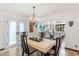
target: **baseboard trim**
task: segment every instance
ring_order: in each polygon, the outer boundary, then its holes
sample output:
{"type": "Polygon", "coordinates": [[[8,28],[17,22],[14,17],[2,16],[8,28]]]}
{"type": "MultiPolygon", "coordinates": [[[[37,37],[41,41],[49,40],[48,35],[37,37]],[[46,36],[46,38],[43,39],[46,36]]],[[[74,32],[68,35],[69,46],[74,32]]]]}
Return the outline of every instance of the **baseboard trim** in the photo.
{"type": "Polygon", "coordinates": [[[66,47],[64,48],[67,49],[77,52],[79,52],[78,50],[73,49],[66,47]]]}
{"type": "Polygon", "coordinates": [[[0,50],[1,51],[5,49],[3,48],[1,49],[0,50]]]}

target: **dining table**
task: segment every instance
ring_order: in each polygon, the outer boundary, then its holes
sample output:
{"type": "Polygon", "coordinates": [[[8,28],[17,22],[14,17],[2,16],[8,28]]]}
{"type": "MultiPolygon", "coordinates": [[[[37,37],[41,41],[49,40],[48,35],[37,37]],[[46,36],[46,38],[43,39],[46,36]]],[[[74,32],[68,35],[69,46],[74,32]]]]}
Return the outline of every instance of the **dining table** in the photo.
{"type": "Polygon", "coordinates": [[[43,40],[39,42],[33,40],[27,39],[28,45],[34,48],[35,49],[36,49],[41,52],[45,54],[54,46],[55,46],[56,42],[55,40],[45,39],[43,37],[43,40]]]}

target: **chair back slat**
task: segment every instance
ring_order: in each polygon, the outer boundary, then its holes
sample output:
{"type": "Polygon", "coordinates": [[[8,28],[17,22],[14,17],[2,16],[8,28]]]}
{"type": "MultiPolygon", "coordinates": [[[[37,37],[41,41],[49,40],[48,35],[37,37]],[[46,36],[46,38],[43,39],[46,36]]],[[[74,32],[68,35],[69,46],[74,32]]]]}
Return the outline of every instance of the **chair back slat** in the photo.
{"type": "Polygon", "coordinates": [[[29,48],[27,42],[27,36],[26,35],[22,33],[21,38],[21,45],[22,49],[24,52],[29,53],[29,48]]]}
{"type": "Polygon", "coordinates": [[[56,38],[56,45],[54,55],[55,56],[59,55],[59,51],[61,46],[61,40],[63,39],[60,38],[56,38]]]}

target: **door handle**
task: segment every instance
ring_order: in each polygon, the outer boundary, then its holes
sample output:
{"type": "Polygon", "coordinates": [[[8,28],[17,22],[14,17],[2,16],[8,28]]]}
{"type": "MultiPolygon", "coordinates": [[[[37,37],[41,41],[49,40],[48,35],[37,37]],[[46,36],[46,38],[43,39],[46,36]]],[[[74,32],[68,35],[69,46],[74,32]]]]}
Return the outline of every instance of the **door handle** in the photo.
{"type": "Polygon", "coordinates": [[[21,32],[16,32],[16,35],[19,35],[20,33],[21,32]]]}

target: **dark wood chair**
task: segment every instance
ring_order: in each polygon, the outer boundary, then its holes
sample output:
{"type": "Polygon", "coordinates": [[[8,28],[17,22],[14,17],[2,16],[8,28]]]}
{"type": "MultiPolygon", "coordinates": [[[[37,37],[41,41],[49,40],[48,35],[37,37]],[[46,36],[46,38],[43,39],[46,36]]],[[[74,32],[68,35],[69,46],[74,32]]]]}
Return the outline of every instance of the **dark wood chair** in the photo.
{"type": "MultiPolygon", "coordinates": [[[[55,51],[53,55],[55,56],[59,56],[59,51],[61,47],[61,42],[62,42],[61,38],[56,38],[56,42],[55,51]]],[[[54,49],[53,48],[53,50],[54,50],[54,49]]]]}
{"type": "Polygon", "coordinates": [[[28,56],[33,53],[37,51],[37,50],[34,49],[30,49],[34,51],[32,51],[31,52],[27,42],[27,37],[26,32],[23,32],[21,36],[21,42],[22,52],[22,56],[23,56],[25,52],[28,56]]]}
{"type": "Polygon", "coordinates": [[[51,49],[55,50],[55,51],[54,55],[57,56],[55,55],[59,55],[59,51],[61,47],[62,41],[64,39],[65,35],[65,33],[63,36],[56,38],[56,45],[51,49]]]}
{"type": "Polygon", "coordinates": [[[57,37],[56,40],[56,44],[53,48],[52,46],[52,50],[56,50],[55,51],[53,55],[55,56],[59,56],[59,51],[61,47],[62,41],[64,39],[65,35],[64,35],[60,37],[57,37]]]}
{"type": "Polygon", "coordinates": [[[56,44],[50,51],[43,55],[46,56],[51,56],[49,55],[53,56],[51,55],[55,56],[59,56],[59,52],[61,45],[61,38],[56,38],[56,44]]]}

